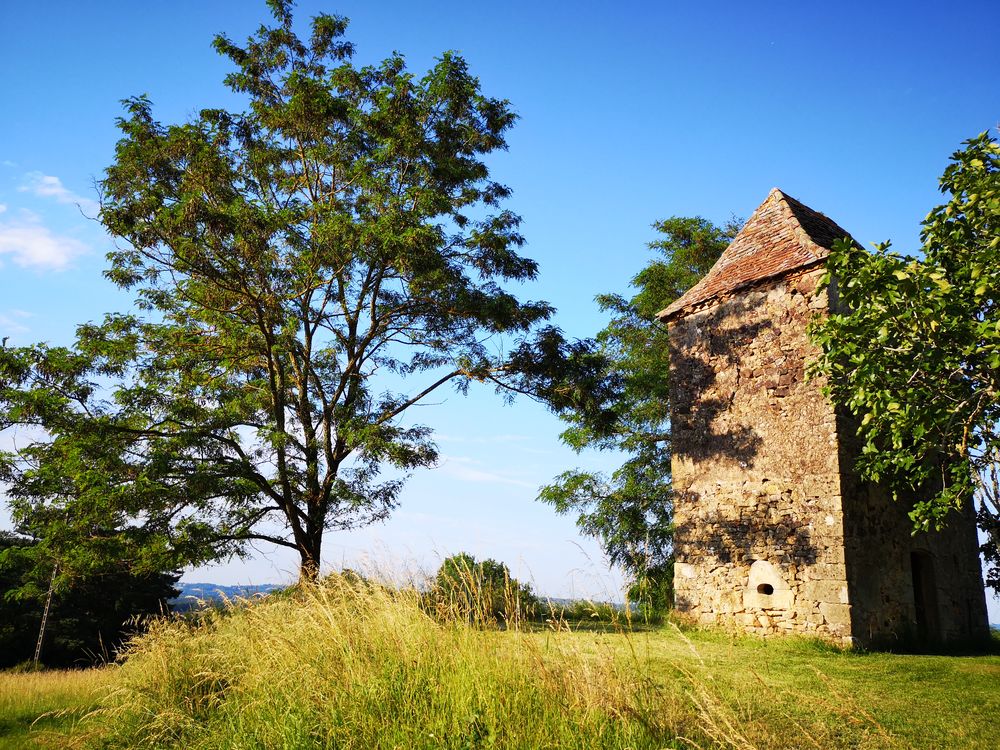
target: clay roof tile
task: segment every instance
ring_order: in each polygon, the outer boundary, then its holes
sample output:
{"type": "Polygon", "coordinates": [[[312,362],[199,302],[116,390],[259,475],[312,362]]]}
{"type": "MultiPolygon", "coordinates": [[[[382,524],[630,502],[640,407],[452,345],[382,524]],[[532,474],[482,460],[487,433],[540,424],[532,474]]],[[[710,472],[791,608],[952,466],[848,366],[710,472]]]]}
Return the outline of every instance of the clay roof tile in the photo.
{"type": "Polygon", "coordinates": [[[693,287],[657,315],[663,321],[679,317],[701,304],[764,280],[778,277],[826,259],[834,240],[845,238],[854,242],[848,233],[830,219],[775,188],[752,215],[709,272],[693,287]]]}

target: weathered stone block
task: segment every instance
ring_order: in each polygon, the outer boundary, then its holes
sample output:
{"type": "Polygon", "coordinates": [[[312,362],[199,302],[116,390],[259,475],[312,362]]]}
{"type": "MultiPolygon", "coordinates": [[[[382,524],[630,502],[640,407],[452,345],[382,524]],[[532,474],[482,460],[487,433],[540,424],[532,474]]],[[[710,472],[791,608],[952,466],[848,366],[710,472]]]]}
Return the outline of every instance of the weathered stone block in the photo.
{"type": "Polygon", "coordinates": [[[846,580],[846,567],[842,564],[828,564],[818,563],[808,568],[808,572],[811,578],[817,580],[831,579],[838,580],[846,580]]]}
{"type": "Polygon", "coordinates": [[[806,582],[803,586],[803,597],[807,600],[822,602],[847,604],[849,601],[847,584],[846,580],[819,580],[806,582]]]}
{"type": "Polygon", "coordinates": [[[696,576],[696,570],[694,566],[690,564],[681,562],[677,562],[675,565],[675,578],[679,578],[694,579],[696,576]]]}
{"type": "Polygon", "coordinates": [[[744,609],[777,609],[784,610],[792,608],[794,603],[794,595],[791,590],[777,591],[770,595],[760,593],[748,590],[743,593],[742,604],[744,609]]]}
{"type": "Polygon", "coordinates": [[[819,606],[820,611],[826,621],[831,627],[842,628],[850,628],[851,622],[850,616],[851,608],[849,604],[821,602],[819,606]]]}
{"type": "Polygon", "coordinates": [[[730,591],[722,594],[719,598],[717,610],[720,614],[730,614],[747,608],[738,593],[730,591]]]}

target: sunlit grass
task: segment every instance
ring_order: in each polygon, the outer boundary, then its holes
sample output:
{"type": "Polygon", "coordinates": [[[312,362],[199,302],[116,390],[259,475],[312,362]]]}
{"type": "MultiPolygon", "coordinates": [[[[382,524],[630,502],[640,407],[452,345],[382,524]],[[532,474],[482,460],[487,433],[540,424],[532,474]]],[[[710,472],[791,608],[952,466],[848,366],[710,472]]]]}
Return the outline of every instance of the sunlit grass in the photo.
{"type": "Polygon", "coordinates": [[[414,591],[390,589],[334,577],[321,584],[224,613],[209,613],[200,623],[162,622],[136,642],[120,671],[108,704],[94,719],[105,747],[192,748],[257,747],[418,748],[675,747],[677,710],[638,716],[646,684],[610,653],[581,655],[571,640],[554,633],[547,637],[510,627],[503,631],[469,619],[449,602],[444,618],[427,611],[429,601],[414,591]]]}
{"type": "Polygon", "coordinates": [[[17,673],[13,672],[0,672],[0,750],[30,747],[65,747],[64,733],[68,732],[83,713],[92,707],[111,679],[113,669],[88,669],[17,673]]]}
{"type": "Polygon", "coordinates": [[[995,718],[1000,710],[1000,657],[907,656],[845,652],[807,639],[768,640],[667,626],[634,630],[623,614],[603,630],[580,630],[559,619],[531,625],[514,613],[496,622],[411,589],[380,586],[334,576],[319,585],[203,613],[194,619],[162,621],[134,644],[126,663],[100,672],[41,675],[4,675],[3,710],[25,718],[68,705],[85,706],[103,681],[108,688],[99,708],[74,731],[73,743],[104,748],[624,748],[996,748],[995,718]]]}
{"type": "Polygon", "coordinates": [[[686,677],[689,691],[702,704],[715,705],[715,714],[728,717],[755,748],[998,748],[995,717],[1000,714],[1000,655],[965,656],[907,655],[843,651],[815,640],[791,638],[764,640],[756,637],[727,635],[718,631],[660,632],[635,634],[621,641],[638,652],[645,671],[662,684],[682,684],[686,677]]]}

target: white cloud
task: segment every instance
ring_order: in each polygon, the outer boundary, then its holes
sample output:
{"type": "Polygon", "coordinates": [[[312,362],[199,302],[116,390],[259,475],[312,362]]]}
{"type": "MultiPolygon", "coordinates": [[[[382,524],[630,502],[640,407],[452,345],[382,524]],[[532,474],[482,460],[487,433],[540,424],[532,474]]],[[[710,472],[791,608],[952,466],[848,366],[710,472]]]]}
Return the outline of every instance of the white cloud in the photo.
{"type": "Polygon", "coordinates": [[[510,434],[506,434],[482,436],[467,436],[455,435],[444,433],[434,433],[434,439],[441,442],[486,444],[491,444],[500,443],[504,444],[511,443],[520,443],[530,441],[534,438],[526,435],[510,434]]]}
{"type": "Polygon", "coordinates": [[[537,489],[537,484],[478,468],[479,461],[470,458],[453,456],[442,456],[437,470],[442,474],[464,481],[491,483],[497,483],[533,489],[537,489]]]}
{"type": "Polygon", "coordinates": [[[14,309],[4,311],[0,311],[0,335],[6,336],[27,333],[31,330],[23,323],[26,319],[32,317],[31,313],[22,310],[14,309]]]}
{"type": "Polygon", "coordinates": [[[42,224],[31,221],[0,223],[0,259],[5,255],[10,255],[16,264],[23,267],[33,267],[52,270],[62,270],[68,267],[73,258],[86,252],[88,248],[85,244],[76,239],[55,234],[42,224]]]}
{"type": "Polygon", "coordinates": [[[8,207],[4,204],[0,203],[0,214],[6,212],[7,208],[8,207]]]}
{"type": "Polygon", "coordinates": [[[29,192],[37,196],[45,198],[51,198],[62,204],[71,204],[76,205],[86,212],[96,215],[100,206],[93,200],[80,196],[66,188],[58,177],[44,174],[35,170],[25,175],[25,182],[18,190],[22,192],[29,192]]]}

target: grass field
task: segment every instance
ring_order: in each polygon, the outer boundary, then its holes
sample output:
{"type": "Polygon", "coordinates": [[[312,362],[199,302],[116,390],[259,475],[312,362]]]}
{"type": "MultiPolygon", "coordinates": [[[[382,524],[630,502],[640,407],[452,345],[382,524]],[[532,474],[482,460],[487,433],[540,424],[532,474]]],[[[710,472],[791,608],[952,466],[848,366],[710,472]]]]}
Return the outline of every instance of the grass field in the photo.
{"type": "Polygon", "coordinates": [[[66,746],[66,735],[71,732],[80,716],[95,706],[98,698],[106,689],[112,670],[93,669],[20,673],[0,672],[0,750],[12,750],[31,747],[62,748],[66,746]]]}
{"type": "Polygon", "coordinates": [[[108,748],[637,748],[997,748],[995,717],[1000,714],[1000,656],[935,656],[849,653],[806,640],[764,640],[667,626],[633,631],[565,628],[496,630],[428,616],[416,594],[332,580],[313,590],[271,598],[193,622],[161,623],[136,645],[124,665],[89,672],[0,675],[0,747],[25,747],[29,736],[51,747],[67,746],[53,731],[70,732],[73,745],[108,748]],[[103,689],[100,711],[76,726],[68,716],[43,719],[30,735],[25,732],[33,719],[44,712],[72,707],[87,709],[103,689]]]}
{"type": "MultiPolygon", "coordinates": [[[[996,718],[1000,709],[1000,656],[942,656],[844,652],[809,640],[765,640],[706,632],[683,633],[662,631],[645,636],[633,636],[644,669],[665,684],[683,684],[685,675],[690,675],[688,690],[704,708],[702,718],[718,717],[715,724],[723,729],[730,722],[750,742],[746,747],[953,748],[998,748],[996,718]]],[[[721,728],[713,734],[725,741],[721,728]]],[[[727,745],[740,748],[739,741],[727,745]]]]}

